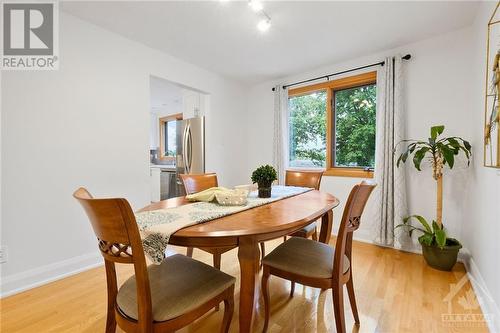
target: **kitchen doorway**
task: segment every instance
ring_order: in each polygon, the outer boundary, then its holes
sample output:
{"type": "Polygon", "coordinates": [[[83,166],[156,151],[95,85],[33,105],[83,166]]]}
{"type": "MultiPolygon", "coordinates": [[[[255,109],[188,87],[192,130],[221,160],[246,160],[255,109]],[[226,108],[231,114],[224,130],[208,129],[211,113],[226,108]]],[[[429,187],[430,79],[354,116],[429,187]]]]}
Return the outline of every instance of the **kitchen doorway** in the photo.
{"type": "Polygon", "coordinates": [[[184,195],[184,190],[179,175],[183,173],[205,173],[205,118],[208,101],[208,95],[200,91],[177,84],[155,76],[150,76],[150,162],[151,202],[155,202],[173,197],[184,195]]]}

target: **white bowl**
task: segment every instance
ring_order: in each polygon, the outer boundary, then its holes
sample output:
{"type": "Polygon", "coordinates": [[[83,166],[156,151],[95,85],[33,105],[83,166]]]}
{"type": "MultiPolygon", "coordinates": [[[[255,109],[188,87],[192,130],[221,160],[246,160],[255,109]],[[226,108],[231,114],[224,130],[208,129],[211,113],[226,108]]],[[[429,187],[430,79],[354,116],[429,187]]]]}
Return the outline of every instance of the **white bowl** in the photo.
{"type": "Polygon", "coordinates": [[[257,184],[247,184],[243,185],[238,185],[234,187],[236,191],[237,190],[245,190],[249,192],[256,190],[257,190],[257,184]]]}
{"type": "Polygon", "coordinates": [[[223,193],[216,193],[215,196],[217,201],[219,205],[228,206],[242,206],[246,204],[247,202],[248,191],[246,190],[232,190],[234,191],[223,193]]]}

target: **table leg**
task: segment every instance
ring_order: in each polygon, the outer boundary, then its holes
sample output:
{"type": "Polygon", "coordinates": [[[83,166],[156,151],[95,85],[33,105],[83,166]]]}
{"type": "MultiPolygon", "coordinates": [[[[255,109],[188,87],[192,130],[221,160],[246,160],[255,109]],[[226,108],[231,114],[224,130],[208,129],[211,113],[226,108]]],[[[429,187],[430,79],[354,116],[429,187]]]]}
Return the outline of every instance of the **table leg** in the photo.
{"type": "Polygon", "coordinates": [[[320,232],[319,241],[323,243],[328,244],[330,240],[331,236],[332,229],[333,223],[333,210],[330,210],[322,216],[321,223],[321,227],[320,232]]]}
{"type": "Polygon", "coordinates": [[[239,258],[241,276],[240,289],[239,322],[239,333],[247,333],[251,332],[253,315],[257,299],[259,295],[257,286],[259,267],[260,252],[258,246],[258,242],[250,237],[241,237],[239,241],[238,260],[239,258]]]}

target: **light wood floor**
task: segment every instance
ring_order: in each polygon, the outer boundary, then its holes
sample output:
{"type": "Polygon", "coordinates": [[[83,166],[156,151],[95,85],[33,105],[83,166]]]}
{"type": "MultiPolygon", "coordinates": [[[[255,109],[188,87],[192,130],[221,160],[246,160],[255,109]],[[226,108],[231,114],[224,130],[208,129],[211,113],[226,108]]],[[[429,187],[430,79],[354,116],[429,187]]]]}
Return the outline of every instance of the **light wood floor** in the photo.
{"type": "MultiPolygon", "coordinates": [[[[442,315],[450,312],[456,314],[481,313],[479,308],[475,308],[474,297],[468,280],[449,304],[443,300],[449,292],[451,284],[457,284],[465,274],[463,265],[457,264],[452,272],[441,272],[427,267],[421,256],[361,243],[354,243],[353,268],[355,290],[360,314],[361,327],[355,328],[346,294],[346,306],[345,311],[348,331],[359,332],[487,332],[487,327],[471,327],[455,322],[447,324],[442,320],[442,315]],[[466,311],[463,306],[464,302],[470,305],[466,311]]],[[[101,267],[1,300],[1,332],[9,333],[20,332],[34,333],[49,332],[77,332],[96,333],[104,331],[106,302],[105,270],[101,267]]],[[[289,298],[289,283],[273,276],[270,283],[271,297],[271,319],[269,332],[335,332],[331,292],[321,292],[317,289],[297,285],[294,298],[289,298]]],[[[218,312],[212,311],[180,332],[219,332],[223,309],[218,312]]],[[[239,277],[239,268],[235,250],[223,255],[222,270],[234,276],[239,277]]],[[[260,333],[262,326],[262,299],[257,312],[255,331],[260,333]]],[[[211,263],[211,256],[195,248],[195,259],[211,263]]],[[[118,270],[121,282],[133,273],[131,268],[120,266],[118,270]]],[[[238,332],[237,304],[231,327],[231,332],[238,332]]],[[[266,242],[269,251],[280,241],[266,242]]],[[[185,249],[172,247],[171,250],[185,253],[185,249]]],[[[236,303],[240,296],[236,293],[236,303]]],[[[236,290],[240,289],[237,281],[236,290]]]]}

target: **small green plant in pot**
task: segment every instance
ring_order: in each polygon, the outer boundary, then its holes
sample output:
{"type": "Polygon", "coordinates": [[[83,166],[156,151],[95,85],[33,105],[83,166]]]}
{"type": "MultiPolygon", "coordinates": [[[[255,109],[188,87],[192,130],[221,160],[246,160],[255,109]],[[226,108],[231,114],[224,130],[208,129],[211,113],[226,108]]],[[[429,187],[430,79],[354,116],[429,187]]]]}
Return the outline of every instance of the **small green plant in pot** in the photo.
{"type": "Polygon", "coordinates": [[[271,197],[271,186],[273,182],[277,179],[277,173],[273,166],[268,165],[258,167],[252,174],[251,177],[252,182],[258,184],[258,196],[261,198],[267,198],[271,197]]]}
{"type": "Polygon", "coordinates": [[[437,189],[436,208],[436,219],[430,224],[426,219],[419,215],[414,215],[404,218],[403,223],[395,227],[407,228],[411,237],[412,231],[418,231],[423,233],[418,239],[420,244],[422,245],[423,255],[426,261],[431,267],[442,270],[451,270],[456,262],[459,250],[462,246],[456,239],[448,237],[442,223],[443,191],[443,168],[447,166],[452,169],[455,163],[455,157],[462,152],[466,156],[468,166],[470,163],[471,151],[471,147],[470,143],[459,137],[438,137],[444,132],[445,126],[432,126],[430,132],[430,137],[427,141],[411,140],[404,140],[400,142],[407,145],[403,152],[399,157],[397,161],[397,166],[407,161],[410,156],[413,156],[413,164],[418,171],[421,171],[421,164],[424,158],[428,158],[431,164],[433,173],[433,177],[436,182],[437,189]],[[410,224],[412,218],[415,218],[422,226],[422,228],[416,227],[410,224]]]}

